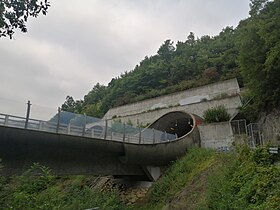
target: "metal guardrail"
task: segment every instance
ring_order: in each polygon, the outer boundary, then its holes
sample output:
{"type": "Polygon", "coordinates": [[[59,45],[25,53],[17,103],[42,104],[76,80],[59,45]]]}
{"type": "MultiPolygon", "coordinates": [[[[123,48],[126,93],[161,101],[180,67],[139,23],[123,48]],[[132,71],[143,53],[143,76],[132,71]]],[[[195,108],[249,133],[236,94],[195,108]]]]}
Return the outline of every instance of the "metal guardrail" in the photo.
{"type": "Polygon", "coordinates": [[[88,128],[86,123],[82,126],[72,125],[71,123],[67,124],[61,123],[59,118],[56,122],[51,120],[47,121],[29,118],[28,114],[26,118],[22,117],[5,114],[0,114],[0,125],[4,126],[38,131],[70,135],[77,136],[82,136],[91,138],[104,139],[108,140],[115,141],[127,142],[137,144],[154,144],[166,141],[171,141],[176,139],[177,135],[172,134],[153,129],[145,129],[137,128],[123,124],[123,128],[122,132],[115,131],[112,127],[108,126],[108,123],[100,120],[101,121],[94,124],[96,125],[88,128]],[[99,128],[95,127],[99,126],[99,128]]]}

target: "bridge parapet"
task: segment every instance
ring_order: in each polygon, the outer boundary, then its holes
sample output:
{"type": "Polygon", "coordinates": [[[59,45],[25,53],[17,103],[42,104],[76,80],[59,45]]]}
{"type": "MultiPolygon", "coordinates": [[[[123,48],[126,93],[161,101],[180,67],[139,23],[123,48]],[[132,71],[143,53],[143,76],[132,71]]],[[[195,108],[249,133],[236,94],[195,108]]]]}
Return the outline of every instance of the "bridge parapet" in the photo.
{"type": "Polygon", "coordinates": [[[177,133],[170,133],[152,128],[145,128],[135,127],[118,121],[110,120],[110,121],[73,113],[58,110],[60,111],[56,114],[48,121],[29,118],[29,114],[27,117],[23,117],[5,114],[0,114],[0,125],[9,127],[53,133],[92,138],[97,139],[102,139],[116,141],[126,142],[136,144],[154,144],[159,143],[163,141],[171,141],[177,138],[177,133]]]}
{"type": "Polygon", "coordinates": [[[137,128],[117,122],[111,122],[88,118],[87,116],[72,114],[83,119],[84,124],[80,124],[73,125],[74,120],[65,125],[62,116],[68,114],[60,112],[48,121],[45,121],[3,114],[0,114],[0,157],[3,161],[4,168],[0,172],[0,174],[7,175],[19,174],[30,167],[35,162],[50,167],[56,175],[74,174],[111,175],[122,177],[128,176],[137,177],[143,180],[148,179],[155,179],[158,177],[159,167],[167,165],[171,161],[175,160],[185,154],[190,147],[200,145],[200,140],[197,125],[199,121],[195,116],[184,112],[172,112],[162,116],[147,128],[137,128]]]}

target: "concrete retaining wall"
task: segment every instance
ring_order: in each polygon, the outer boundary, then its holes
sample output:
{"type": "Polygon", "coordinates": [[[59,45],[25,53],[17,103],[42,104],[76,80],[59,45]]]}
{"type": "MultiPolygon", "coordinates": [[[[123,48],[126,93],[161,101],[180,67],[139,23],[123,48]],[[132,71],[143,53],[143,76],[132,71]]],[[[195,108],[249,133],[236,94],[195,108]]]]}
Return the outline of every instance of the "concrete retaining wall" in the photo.
{"type": "MultiPolygon", "coordinates": [[[[212,100],[226,95],[229,96],[237,95],[240,91],[237,80],[236,79],[227,80],[215,83],[187,90],[155,98],[142,101],[110,109],[104,116],[105,119],[110,119],[116,116],[125,116],[137,114],[156,109],[161,108],[165,108],[172,107],[180,105],[180,106],[184,106],[198,103],[202,101],[208,100],[212,100]]],[[[196,114],[196,112],[192,112],[196,114]]]]}
{"type": "Polygon", "coordinates": [[[231,126],[229,122],[220,122],[222,123],[218,123],[204,124],[198,126],[198,127],[200,134],[201,143],[201,147],[205,148],[209,148],[221,150],[226,150],[230,148],[234,140],[234,138],[231,126]]]}
{"type": "Polygon", "coordinates": [[[176,111],[184,111],[188,113],[192,113],[202,117],[204,111],[212,107],[214,107],[218,105],[224,105],[227,109],[230,115],[232,115],[236,113],[237,112],[237,108],[242,104],[239,96],[233,96],[227,98],[216,100],[207,101],[183,106],[179,106],[167,108],[164,108],[152,111],[130,115],[128,115],[116,118],[117,119],[121,119],[122,122],[127,122],[129,121],[133,123],[133,125],[137,125],[140,124],[144,125],[148,124],[152,122],[156,119],[169,112],[176,111]]]}

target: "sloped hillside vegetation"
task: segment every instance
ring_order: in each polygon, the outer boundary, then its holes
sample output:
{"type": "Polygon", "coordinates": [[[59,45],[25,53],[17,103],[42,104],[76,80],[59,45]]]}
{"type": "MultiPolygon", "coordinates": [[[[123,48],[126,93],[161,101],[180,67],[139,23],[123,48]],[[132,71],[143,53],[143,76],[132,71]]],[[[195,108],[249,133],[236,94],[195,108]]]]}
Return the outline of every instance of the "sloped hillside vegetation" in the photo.
{"type": "Polygon", "coordinates": [[[215,209],[228,210],[232,209],[259,210],[267,209],[272,210],[280,209],[280,170],[279,157],[269,154],[267,147],[262,147],[252,150],[246,147],[241,147],[234,152],[222,153],[218,153],[212,150],[197,148],[192,149],[183,157],[174,162],[165,172],[161,178],[152,185],[145,198],[134,204],[127,204],[127,200],[122,200],[118,188],[107,190],[97,190],[92,187],[95,177],[86,176],[56,177],[51,173],[50,169],[44,167],[36,164],[21,176],[9,178],[0,177],[0,209],[43,209],[47,210],[52,209],[71,209],[75,210],[99,207],[99,209],[110,210],[140,209],[145,210],[172,209],[184,209],[188,210],[203,209],[215,209]]]}

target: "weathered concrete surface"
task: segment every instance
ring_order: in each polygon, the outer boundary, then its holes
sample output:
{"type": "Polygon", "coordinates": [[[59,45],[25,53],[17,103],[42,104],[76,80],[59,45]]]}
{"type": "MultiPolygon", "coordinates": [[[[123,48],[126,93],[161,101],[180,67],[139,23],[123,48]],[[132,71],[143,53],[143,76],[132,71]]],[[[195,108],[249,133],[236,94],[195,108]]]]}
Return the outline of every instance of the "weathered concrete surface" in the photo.
{"type": "MultiPolygon", "coordinates": [[[[187,90],[155,98],[142,101],[122,106],[113,108],[111,109],[105,114],[104,119],[110,119],[115,116],[119,116],[124,117],[124,116],[133,115],[149,111],[154,110],[158,108],[168,108],[180,105],[181,106],[187,106],[192,104],[196,104],[195,107],[200,102],[206,100],[212,100],[217,98],[221,98],[225,95],[232,96],[236,95],[240,93],[240,89],[238,83],[236,79],[227,80],[187,90]]],[[[190,113],[194,113],[200,116],[203,116],[196,112],[193,112],[191,108],[189,111],[186,109],[178,109],[181,110],[185,110],[190,113]]],[[[200,108],[197,110],[204,110],[206,109],[200,108]]],[[[176,111],[174,110],[167,110],[170,111],[176,111]]]]}
{"type": "MultiPolygon", "coordinates": [[[[154,170],[145,170],[147,166],[151,167],[155,167],[167,165],[171,161],[185,154],[190,147],[199,144],[199,134],[196,126],[194,126],[190,129],[186,129],[186,133],[179,138],[171,142],[166,141],[158,144],[135,144],[124,142],[113,141],[83,137],[29,130],[0,126],[0,157],[4,166],[0,173],[6,175],[19,174],[30,167],[35,161],[43,165],[51,168],[54,173],[59,175],[68,174],[85,174],[102,175],[154,177],[158,175],[153,172],[154,170]],[[153,174],[147,174],[147,171],[151,171],[153,174]]],[[[170,120],[171,124],[178,117],[185,116],[187,121],[191,118],[194,125],[196,125],[196,120],[193,116],[185,113],[181,113],[177,112],[162,116],[163,120],[170,120]]],[[[157,120],[153,125],[160,127],[157,120]]],[[[161,127],[161,129],[166,129],[169,125],[167,122],[166,127],[161,127]]]]}
{"type": "Polygon", "coordinates": [[[126,122],[130,121],[131,122],[135,125],[140,124],[145,125],[150,123],[154,121],[154,120],[167,113],[175,111],[181,111],[189,113],[193,113],[201,117],[203,116],[203,112],[208,109],[219,105],[224,105],[227,109],[228,113],[232,116],[238,112],[238,109],[242,104],[241,100],[238,94],[235,96],[229,97],[227,98],[208,101],[182,106],[171,107],[147,112],[129,115],[124,116],[113,119],[115,120],[120,118],[122,122],[126,122]]]}
{"type": "Polygon", "coordinates": [[[118,157],[124,155],[124,148],[122,142],[116,142],[72,136],[51,133],[20,129],[0,126],[0,156],[4,167],[0,172],[7,175],[12,174],[18,174],[27,169],[35,162],[42,164],[51,168],[55,174],[92,174],[107,175],[111,174],[116,175],[139,175],[144,174],[142,168],[136,165],[122,164],[118,161],[118,157]]]}
{"type": "Polygon", "coordinates": [[[220,149],[229,149],[234,141],[234,138],[231,126],[229,122],[220,122],[222,123],[218,123],[204,124],[198,126],[198,127],[200,134],[201,143],[201,147],[205,148],[220,149]]]}

